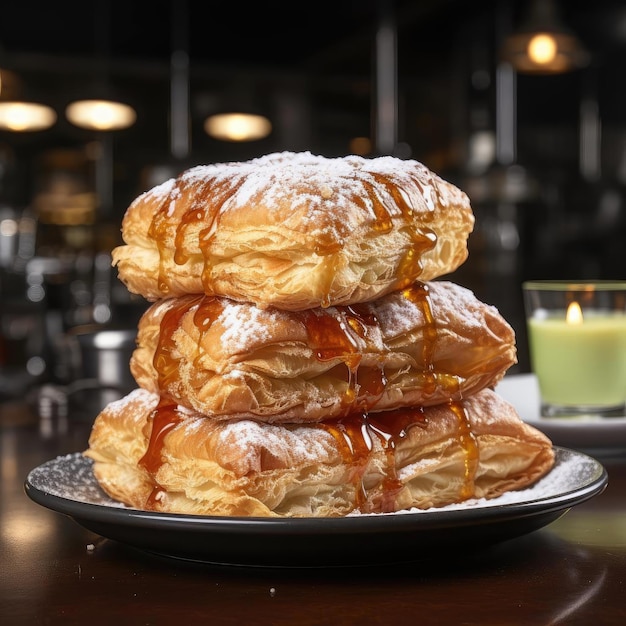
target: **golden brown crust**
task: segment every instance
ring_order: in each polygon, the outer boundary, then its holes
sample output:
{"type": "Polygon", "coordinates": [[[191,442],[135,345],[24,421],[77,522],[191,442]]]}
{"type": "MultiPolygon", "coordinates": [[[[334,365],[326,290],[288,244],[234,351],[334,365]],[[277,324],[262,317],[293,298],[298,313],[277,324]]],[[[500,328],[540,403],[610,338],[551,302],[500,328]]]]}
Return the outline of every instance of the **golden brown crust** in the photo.
{"type": "Polygon", "coordinates": [[[404,406],[431,405],[463,398],[486,387],[495,385],[516,360],[515,333],[494,307],[482,303],[469,290],[446,281],[419,283],[366,304],[298,312],[261,309],[251,304],[200,296],[174,298],[151,305],[139,322],[137,348],[131,358],[131,370],[138,385],[215,419],[250,418],[273,423],[321,421],[357,410],[381,411],[404,406]]]}
{"type": "Polygon", "coordinates": [[[491,390],[484,390],[461,403],[376,414],[367,418],[353,416],[334,423],[278,426],[245,420],[216,421],[182,409],[159,404],[159,397],[140,388],[104,409],[95,421],[86,455],[95,460],[95,474],[106,493],[130,506],[177,513],[240,516],[341,516],[353,512],[384,512],[449,505],[470,498],[492,498],[509,491],[530,486],[551,469],[555,455],[548,437],[521,421],[514,408],[491,390]]]}
{"type": "Polygon", "coordinates": [[[195,167],[138,197],[126,211],[121,229],[125,244],[113,250],[113,262],[127,288],[151,301],[192,293],[205,293],[290,310],[302,310],[319,306],[340,305],[371,300],[419,279],[426,282],[456,270],[467,259],[467,240],[475,222],[467,195],[415,161],[386,157],[367,159],[355,156],[330,159],[305,153],[282,152],[249,161],[195,167]]]}

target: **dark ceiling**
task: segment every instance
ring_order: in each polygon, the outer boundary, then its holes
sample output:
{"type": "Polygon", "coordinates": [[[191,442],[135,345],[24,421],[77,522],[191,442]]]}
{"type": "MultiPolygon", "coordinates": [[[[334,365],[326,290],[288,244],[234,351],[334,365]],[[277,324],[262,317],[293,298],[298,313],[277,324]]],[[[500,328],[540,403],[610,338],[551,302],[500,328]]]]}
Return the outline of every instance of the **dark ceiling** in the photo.
{"type": "MultiPolygon", "coordinates": [[[[182,46],[187,49],[193,64],[221,71],[230,68],[255,71],[304,72],[342,71],[346,73],[367,74],[381,13],[390,7],[396,15],[401,56],[405,56],[408,66],[426,69],[454,46],[459,37],[490,24],[494,36],[494,21],[499,20],[503,30],[521,21],[529,0],[317,0],[313,2],[271,2],[259,3],[192,0],[93,0],[64,0],[54,3],[42,0],[4,2],[0,29],[0,54],[34,63],[37,55],[54,55],[60,59],[73,59],[67,71],[98,56],[106,55],[113,66],[131,61],[130,72],[139,62],[154,63],[166,61],[174,48],[182,46]]],[[[559,10],[564,22],[577,31],[601,56],[626,44],[626,8],[620,0],[560,0],[559,10]]]]}
{"type": "MultiPolygon", "coordinates": [[[[466,2],[455,0],[317,0],[311,3],[289,2],[243,3],[194,0],[97,0],[90,2],[67,0],[57,3],[36,0],[28,2],[12,2],[3,8],[3,19],[0,28],[0,40],[7,53],[35,53],[87,58],[106,51],[114,61],[124,60],[161,61],[168,58],[173,46],[181,44],[187,47],[194,63],[216,67],[258,68],[285,71],[316,71],[330,65],[343,65],[361,70],[368,57],[380,12],[387,4],[395,10],[400,28],[416,27],[421,39],[428,31],[424,26],[461,11],[466,18],[469,13],[466,2]]],[[[430,44],[440,41],[444,47],[446,38],[431,33],[430,44]]],[[[493,4],[478,0],[471,11],[493,4]]]]}

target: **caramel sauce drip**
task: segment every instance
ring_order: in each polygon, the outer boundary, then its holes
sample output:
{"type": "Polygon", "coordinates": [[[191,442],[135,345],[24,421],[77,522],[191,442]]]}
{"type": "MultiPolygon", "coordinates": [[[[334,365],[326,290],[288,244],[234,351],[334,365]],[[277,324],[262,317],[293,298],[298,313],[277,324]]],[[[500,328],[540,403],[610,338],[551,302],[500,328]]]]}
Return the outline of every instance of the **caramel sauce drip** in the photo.
{"type": "Polygon", "coordinates": [[[200,298],[193,320],[195,326],[199,329],[198,346],[199,346],[195,363],[198,367],[199,362],[202,357],[202,350],[201,345],[203,340],[203,336],[210,328],[215,321],[224,310],[224,302],[215,297],[204,296],[200,298]]]}
{"type": "Polygon", "coordinates": [[[157,406],[150,415],[149,420],[152,426],[148,445],[145,453],[139,461],[139,465],[153,475],[157,473],[163,462],[162,455],[162,450],[165,436],[182,420],[175,403],[165,398],[161,398],[157,406]]]}
{"type": "Polygon", "coordinates": [[[316,426],[325,430],[331,434],[337,442],[342,456],[345,462],[351,465],[352,469],[351,479],[355,489],[355,508],[361,508],[367,500],[367,496],[363,482],[363,475],[366,470],[372,447],[372,442],[366,427],[366,418],[364,414],[344,418],[340,420],[331,420],[317,424],[316,426]]]}
{"type": "Polygon", "coordinates": [[[204,224],[207,219],[207,213],[205,208],[199,208],[195,207],[186,211],[182,216],[175,235],[174,256],[174,260],[176,264],[181,265],[185,264],[189,258],[184,240],[186,231],[190,225],[199,224],[204,224]]]}
{"type": "MultiPolygon", "coordinates": [[[[324,266],[322,274],[323,279],[321,286],[322,299],[319,305],[323,308],[328,308],[331,304],[330,295],[332,291],[332,286],[339,267],[340,257],[336,254],[328,254],[324,259],[323,264],[324,266]]],[[[315,251],[318,255],[319,253],[317,245],[315,251]]]]}
{"type": "Polygon", "coordinates": [[[185,241],[186,232],[190,226],[200,225],[198,243],[204,257],[204,269],[202,278],[206,293],[212,293],[211,284],[209,280],[210,270],[209,258],[210,242],[213,238],[212,234],[219,223],[222,205],[237,191],[238,187],[233,185],[231,181],[225,180],[218,182],[213,178],[201,183],[187,183],[189,184],[204,187],[201,191],[197,189],[187,194],[195,194],[199,197],[203,196],[210,197],[210,203],[194,201],[184,212],[176,228],[175,239],[175,247],[174,259],[177,264],[184,264],[189,258],[185,241]]]}
{"type": "MultiPolygon", "coordinates": [[[[364,186],[371,209],[374,213],[375,217],[373,225],[374,230],[379,233],[387,233],[391,231],[393,227],[392,215],[372,183],[366,182],[364,186]]],[[[384,177],[374,175],[377,184],[382,184],[388,191],[390,187],[388,183],[388,179],[384,177]]],[[[354,196],[355,203],[360,204],[363,209],[366,210],[366,202],[354,196]]]]}
{"type": "Polygon", "coordinates": [[[423,375],[424,375],[425,392],[428,394],[433,394],[439,381],[439,379],[434,367],[434,359],[435,347],[438,335],[437,330],[437,325],[435,320],[429,295],[429,289],[427,283],[416,282],[409,287],[403,290],[403,296],[418,306],[422,313],[424,321],[423,328],[424,339],[423,344],[422,360],[424,365],[423,375]]]}
{"type": "Polygon", "coordinates": [[[369,415],[369,427],[383,444],[386,456],[386,470],[382,485],[381,498],[378,508],[381,512],[392,512],[396,510],[396,501],[397,495],[404,487],[397,474],[396,453],[396,448],[401,439],[407,436],[409,428],[417,426],[424,428],[428,425],[422,408],[415,407],[395,411],[391,414],[369,415]]]}
{"type": "Polygon", "coordinates": [[[170,193],[153,216],[148,232],[148,236],[156,243],[159,255],[158,286],[159,290],[166,296],[170,290],[169,279],[166,270],[166,260],[171,253],[168,244],[168,234],[171,228],[171,221],[168,214],[171,201],[173,201],[170,193]]]}
{"type": "Polygon", "coordinates": [[[153,365],[157,373],[158,379],[158,387],[164,394],[170,385],[177,382],[180,378],[179,363],[179,359],[174,356],[176,349],[176,345],[173,337],[174,333],[179,327],[183,316],[193,304],[203,299],[203,296],[199,296],[193,300],[191,306],[186,299],[183,304],[179,302],[173,305],[166,311],[161,320],[159,337],[153,358],[153,365]]]}
{"type": "Polygon", "coordinates": [[[155,484],[151,492],[146,499],[143,507],[147,510],[156,510],[158,507],[157,503],[161,497],[161,494],[165,493],[165,491],[159,484],[155,484]]]}
{"type": "MultiPolygon", "coordinates": [[[[397,273],[396,289],[402,289],[408,286],[420,276],[423,270],[422,259],[424,254],[435,247],[437,238],[433,230],[424,226],[418,226],[414,210],[407,200],[405,195],[388,177],[378,174],[372,174],[377,184],[385,189],[401,212],[405,220],[413,226],[407,231],[411,238],[411,245],[400,261],[397,273]]],[[[382,232],[388,232],[392,227],[392,217],[372,187],[369,187],[369,197],[372,202],[376,216],[375,228],[382,232]],[[381,217],[384,210],[386,217],[381,217]]],[[[412,181],[420,190],[429,209],[434,212],[434,205],[431,193],[435,186],[424,187],[415,176],[412,181]]],[[[428,214],[420,216],[424,219],[428,219],[428,214]]]]}
{"type": "MultiPolygon", "coordinates": [[[[177,350],[174,335],[180,326],[183,316],[196,306],[192,323],[199,329],[198,346],[202,343],[203,335],[208,330],[224,309],[224,303],[216,297],[199,295],[190,300],[186,299],[176,302],[170,306],[161,319],[158,339],[153,358],[153,364],[158,377],[158,387],[162,394],[167,395],[167,390],[180,381],[180,375],[179,358],[173,356],[177,350]]],[[[199,347],[197,360],[202,357],[202,352],[199,347]]]]}
{"type": "Polygon", "coordinates": [[[316,354],[317,359],[321,361],[329,361],[341,356],[351,368],[357,366],[361,357],[358,351],[358,342],[351,329],[346,323],[345,318],[340,311],[339,319],[332,315],[318,312],[314,310],[303,311],[301,315],[304,322],[311,345],[316,354]]]}
{"type": "Polygon", "coordinates": [[[147,447],[145,453],[138,462],[139,466],[144,468],[149,474],[154,482],[154,486],[146,501],[145,506],[148,510],[157,508],[156,503],[164,489],[156,482],[155,477],[164,461],[162,453],[165,438],[168,434],[182,419],[177,409],[177,405],[169,400],[162,397],[157,406],[152,412],[148,420],[151,425],[151,429],[147,447]]]}
{"type": "MultiPolygon", "coordinates": [[[[317,311],[304,311],[299,314],[306,329],[310,344],[318,360],[325,361],[340,359],[345,366],[345,378],[347,385],[342,402],[344,416],[355,410],[370,410],[384,393],[387,381],[382,365],[374,366],[361,366],[362,355],[359,348],[360,340],[366,340],[372,328],[379,325],[377,318],[365,305],[336,306],[337,316],[317,311]]],[[[340,368],[332,373],[341,377],[340,368]]]]}
{"type": "MultiPolygon", "coordinates": [[[[234,196],[242,185],[244,181],[234,184],[229,178],[219,181],[212,179],[210,189],[205,192],[205,196],[210,197],[211,207],[211,217],[205,208],[201,219],[208,224],[199,232],[198,244],[204,259],[201,281],[206,294],[214,293],[213,284],[214,284],[212,272],[213,268],[212,253],[212,247],[216,232],[218,231],[224,204],[234,196]]],[[[184,230],[181,223],[180,240],[182,245],[184,230]]],[[[255,203],[253,198],[250,203],[255,203]]],[[[187,222],[192,223],[193,219],[187,222]]]]}
{"type": "Polygon", "coordinates": [[[211,204],[193,202],[178,218],[173,218],[172,203],[185,201],[190,194],[198,193],[192,190],[180,193],[181,182],[179,182],[160,207],[153,217],[147,234],[156,244],[159,256],[158,289],[166,296],[170,291],[170,281],[167,271],[170,256],[178,266],[188,262],[189,256],[185,242],[185,235],[188,228],[193,225],[200,225],[199,245],[205,260],[202,278],[205,293],[212,293],[210,254],[210,246],[214,231],[213,224],[219,217],[222,206],[239,188],[227,180],[220,182],[211,180],[204,183],[182,183],[182,185],[204,185],[203,195],[211,197],[211,204]],[[174,245],[169,244],[173,234],[174,245]]]}
{"type": "Polygon", "coordinates": [[[426,427],[427,421],[421,408],[408,408],[406,409],[376,414],[368,414],[367,412],[353,413],[338,419],[317,423],[316,427],[321,428],[332,434],[339,446],[344,462],[352,467],[351,477],[355,493],[355,508],[371,512],[371,505],[367,503],[367,493],[363,478],[368,466],[374,446],[374,440],[377,439],[385,452],[384,476],[381,485],[381,500],[375,504],[375,512],[391,512],[395,510],[396,495],[403,487],[397,475],[395,453],[398,442],[406,436],[409,428],[416,426],[426,427]]]}
{"type": "Polygon", "coordinates": [[[472,431],[470,422],[466,410],[461,402],[449,402],[450,409],[454,412],[457,417],[459,426],[459,441],[465,455],[464,462],[464,481],[461,493],[461,498],[466,499],[471,498],[475,492],[475,486],[474,481],[479,459],[479,451],[476,438],[472,431]]]}

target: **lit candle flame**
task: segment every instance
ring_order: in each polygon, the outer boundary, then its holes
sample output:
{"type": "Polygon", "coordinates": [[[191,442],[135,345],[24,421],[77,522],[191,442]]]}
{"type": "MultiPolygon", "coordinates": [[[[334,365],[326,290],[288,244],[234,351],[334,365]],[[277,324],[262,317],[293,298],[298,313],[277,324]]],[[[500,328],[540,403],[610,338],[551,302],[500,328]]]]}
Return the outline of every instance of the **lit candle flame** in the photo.
{"type": "Polygon", "coordinates": [[[569,324],[581,324],[583,321],[583,316],[581,308],[579,304],[576,301],[569,303],[566,315],[566,322],[569,324]]]}

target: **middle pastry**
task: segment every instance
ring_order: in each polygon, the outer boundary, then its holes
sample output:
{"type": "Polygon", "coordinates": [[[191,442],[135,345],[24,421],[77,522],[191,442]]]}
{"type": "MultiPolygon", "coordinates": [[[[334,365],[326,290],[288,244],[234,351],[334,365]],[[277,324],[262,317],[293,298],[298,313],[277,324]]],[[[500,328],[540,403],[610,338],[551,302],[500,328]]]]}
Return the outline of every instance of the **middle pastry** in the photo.
{"type": "Polygon", "coordinates": [[[409,406],[429,406],[462,399],[485,388],[494,386],[516,361],[515,332],[494,307],[480,302],[470,290],[448,281],[421,282],[368,303],[290,312],[209,296],[190,295],[162,300],[149,307],[138,324],[137,347],[130,361],[131,371],[139,386],[215,419],[250,418],[269,423],[296,423],[317,422],[359,411],[378,412],[409,406]]]}

